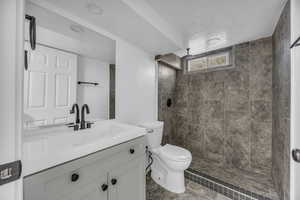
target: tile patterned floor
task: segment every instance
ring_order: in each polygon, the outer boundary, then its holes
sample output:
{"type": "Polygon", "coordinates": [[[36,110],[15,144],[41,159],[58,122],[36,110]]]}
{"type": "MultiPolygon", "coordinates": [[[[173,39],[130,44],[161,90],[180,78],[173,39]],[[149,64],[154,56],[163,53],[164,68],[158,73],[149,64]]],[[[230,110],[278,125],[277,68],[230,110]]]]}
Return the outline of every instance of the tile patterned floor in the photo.
{"type": "Polygon", "coordinates": [[[152,180],[150,176],[147,176],[147,185],[146,200],[230,200],[230,199],[201,185],[196,183],[189,180],[186,180],[186,192],[181,194],[176,194],[169,192],[157,184],[152,180]]]}
{"type": "Polygon", "coordinates": [[[278,200],[279,199],[274,187],[273,180],[272,182],[271,176],[264,176],[260,174],[253,173],[249,173],[249,172],[237,169],[223,168],[217,166],[209,163],[210,162],[203,162],[203,159],[200,163],[193,162],[190,168],[213,177],[230,184],[243,188],[247,190],[270,198],[274,200],[278,200]]]}

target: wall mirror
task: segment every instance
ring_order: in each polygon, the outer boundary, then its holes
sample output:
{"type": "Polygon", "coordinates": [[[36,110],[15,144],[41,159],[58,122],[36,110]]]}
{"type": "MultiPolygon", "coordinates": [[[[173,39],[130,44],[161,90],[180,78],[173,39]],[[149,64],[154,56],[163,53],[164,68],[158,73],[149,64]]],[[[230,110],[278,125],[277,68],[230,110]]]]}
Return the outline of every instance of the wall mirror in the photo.
{"type": "Polygon", "coordinates": [[[28,18],[33,17],[36,21],[28,20],[25,25],[25,29],[24,88],[24,125],[25,129],[74,122],[76,114],[71,114],[70,111],[74,103],[78,103],[80,110],[82,105],[87,104],[91,112],[85,118],[94,121],[114,118],[115,102],[115,41],[105,36],[99,34],[87,28],[32,3],[28,2],[26,6],[26,13],[28,18]],[[32,48],[32,38],[35,37],[36,44],[34,51],[32,48]]]}

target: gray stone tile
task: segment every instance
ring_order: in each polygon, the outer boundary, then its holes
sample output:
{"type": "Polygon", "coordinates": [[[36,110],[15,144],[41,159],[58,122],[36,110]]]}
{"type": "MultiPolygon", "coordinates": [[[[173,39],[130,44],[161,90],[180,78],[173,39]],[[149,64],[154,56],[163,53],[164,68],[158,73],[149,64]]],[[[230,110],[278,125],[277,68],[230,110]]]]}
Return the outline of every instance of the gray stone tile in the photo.
{"type": "Polygon", "coordinates": [[[232,88],[226,90],[225,99],[225,111],[247,112],[249,112],[250,108],[249,94],[249,90],[248,89],[244,89],[232,88]]]}
{"type": "Polygon", "coordinates": [[[270,122],[260,122],[252,121],[251,126],[251,133],[252,131],[251,140],[251,164],[252,168],[254,168],[256,172],[264,174],[266,174],[270,173],[271,166],[272,162],[272,128],[271,130],[272,123],[270,122]]]}
{"type": "Polygon", "coordinates": [[[214,162],[219,164],[223,164],[224,162],[224,124],[223,120],[218,120],[216,121],[210,121],[205,125],[204,138],[204,149],[205,147],[204,157],[214,162]]]}
{"type": "Polygon", "coordinates": [[[226,128],[226,139],[225,149],[226,163],[234,167],[242,169],[248,169],[249,171],[250,165],[250,130],[251,132],[250,126],[251,122],[250,119],[249,114],[234,112],[226,112],[226,120],[225,124],[226,128]]]}
{"type": "Polygon", "coordinates": [[[202,95],[205,100],[215,100],[222,101],[224,98],[224,83],[222,82],[209,81],[205,81],[203,84],[201,92],[202,92],[202,95]]]}
{"type": "Polygon", "coordinates": [[[252,100],[263,100],[270,101],[272,98],[272,66],[273,62],[272,47],[272,38],[263,38],[265,39],[258,40],[250,43],[250,58],[251,62],[250,73],[250,96],[252,100]]]}
{"type": "Polygon", "coordinates": [[[147,176],[147,182],[146,199],[149,200],[229,200],[228,198],[216,192],[189,180],[186,180],[186,190],[184,193],[180,194],[171,193],[155,183],[150,177],[151,176],[147,176]]]}
{"type": "Polygon", "coordinates": [[[203,109],[201,114],[201,118],[204,120],[208,121],[218,119],[223,119],[224,117],[224,105],[222,101],[211,100],[209,101],[205,101],[202,106],[203,106],[203,109]]]}
{"type": "Polygon", "coordinates": [[[252,119],[257,120],[255,121],[267,122],[272,121],[272,103],[268,101],[260,100],[256,100],[258,101],[251,101],[251,113],[252,119]]]}

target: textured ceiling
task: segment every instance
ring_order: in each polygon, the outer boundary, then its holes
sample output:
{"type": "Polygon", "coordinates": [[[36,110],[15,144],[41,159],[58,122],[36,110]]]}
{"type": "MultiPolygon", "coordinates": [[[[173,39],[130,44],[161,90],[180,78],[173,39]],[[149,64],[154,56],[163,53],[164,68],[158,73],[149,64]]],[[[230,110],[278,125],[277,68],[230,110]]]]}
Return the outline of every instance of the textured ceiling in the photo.
{"type": "Polygon", "coordinates": [[[152,54],[157,54],[175,52],[179,55],[183,55],[185,47],[191,47],[191,53],[198,53],[223,47],[247,41],[269,36],[273,33],[274,29],[286,0],[29,0],[36,3],[46,2],[57,7],[63,12],[67,12],[109,32],[136,45],[152,54]],[[102,15],[93,15],[87,11],[86,5],[91,2],[99,6],[103,11],[102,15]]]}
{"type": "MultiPolygon", "coordinates": [[[[178,30],[182,32],[184,38],[191,47],[198,48],[198,51],[200,51],[211,48],[211,49],[218,48],[218,46],[226,46],[263,37],[270,36],[273,32],[278,19],[285,2],[285,0],[204,0],[146,0],[165,20],[171,24],[178,30]],[[216,36],[221,38],[220,44],[210,47],[206,44],[208,39],[216,37],[216,36]]],[[[193,49],[191,50],[196,51],[197,49],[193,49]]]]}

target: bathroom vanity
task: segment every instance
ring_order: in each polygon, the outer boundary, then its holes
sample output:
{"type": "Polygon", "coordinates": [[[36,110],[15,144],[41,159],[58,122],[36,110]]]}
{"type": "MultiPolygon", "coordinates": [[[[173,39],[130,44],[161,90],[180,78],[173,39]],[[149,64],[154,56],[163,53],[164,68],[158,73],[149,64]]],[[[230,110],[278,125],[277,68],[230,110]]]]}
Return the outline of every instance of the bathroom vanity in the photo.
{"type": "Polygon", "coordinates": [[[51,130],[38,130],[27,134],[24,139],[24,172],[25,176],[24,181],[24,200],[76,200],[141,200],[145,199],[145,149],[146,144],[145,139],[145,130],[141,128],[124,124],[111,120],[107,120],[102,122],[96,122],[94,127],[89,130],[84,130],[75,132],[71,129],[59,128],[55,128],[51,130]]]}

